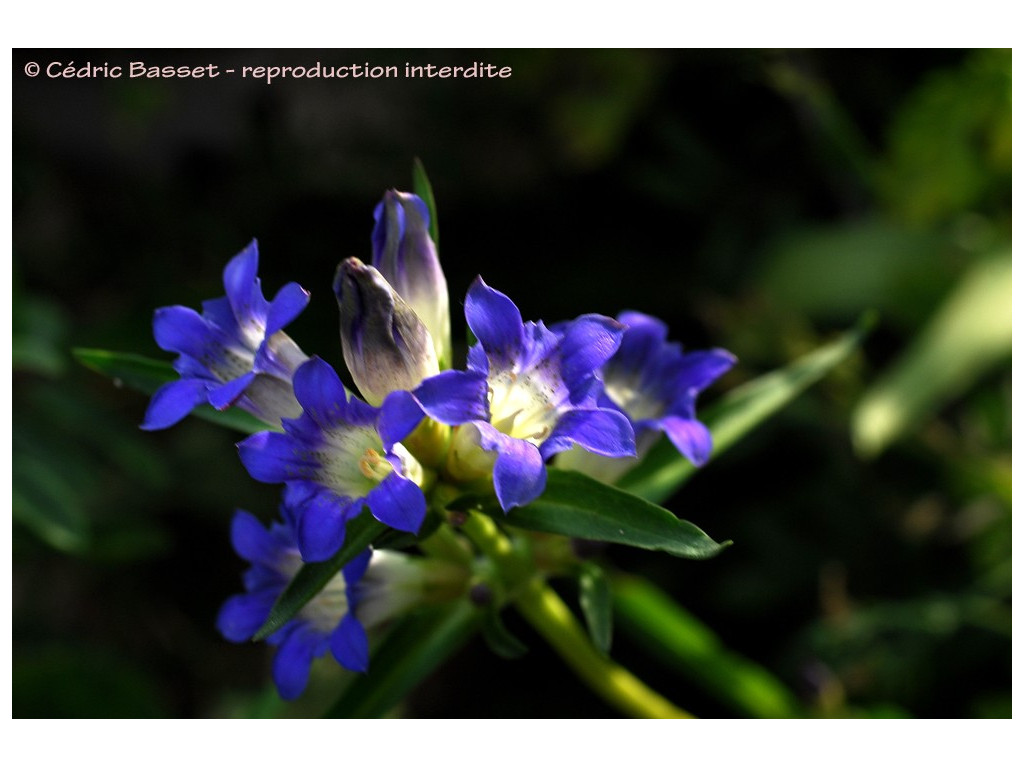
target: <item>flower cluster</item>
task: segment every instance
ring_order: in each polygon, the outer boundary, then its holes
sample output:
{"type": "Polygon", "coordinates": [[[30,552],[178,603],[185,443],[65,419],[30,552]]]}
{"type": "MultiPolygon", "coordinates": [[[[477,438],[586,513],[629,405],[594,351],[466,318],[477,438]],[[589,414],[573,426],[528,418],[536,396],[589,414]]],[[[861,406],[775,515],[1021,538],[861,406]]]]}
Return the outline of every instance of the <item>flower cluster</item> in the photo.
{"type": "MultiPolygon", "coordinates": [[[[530,503],[544,492],[550,462],[609,480],[637,461],[661,432],[695,465],[710,455],[710,433],[695,417],[696,396],[734,363],[732,356],[721,350],[685,353],[668,339],[663,323],[633,311],[613,318],[591,314],[550,326],[524,319],[512,299],[477,277],[465,297],[465,320],[475,339],[463,370],[453,369],[448,290],[430,231],[429,209],[417,195],[389,190],[374,213],[371,264],[350,257],[338,266],[333,286],[339,309],[342,356],[359,395],[347,391],[335,369],[321,358],[306,355],[282,330],[307,306],[309,293],[289,283],[268,303],[260,290],[255,242],[231,260],[224,272],[225,297],[203,303],[202,314],[180,306],[159,309],[153,322],[157,344],[180,355],[175,366],[181,378],[157,391],[142,426],[154,430],[172,425],[202,402],[222,410],[237,405],[268,425],[238,444],[241,461],[254,480],[283,485],[281,520],[265,528],[250,514],[238,512],[232,530],[233,547],[253,565],[245,577],[246,592],[227,601],[217,625],[230,641],[249,640],[263,624],[273,604],[302,564],[330,560],[344,544],[347,523],[367,509],[376,520],[400,532],[418,533],[441,488],[487,489],[505,512],[530,503]]],[[[396,553],[367,551],[347,564],[294,618],[267,639],[278,647],[273,675],[283,697],[296,697],[305,686],[311,660],[329,650],[343,667],[364,672],[368,667],[366,616],[377,622],[405,608],[426,578],[422,566],[394,568],[396,553]],[[405,585],[404,592],[388,587],[388,579],[405,585]]]]}

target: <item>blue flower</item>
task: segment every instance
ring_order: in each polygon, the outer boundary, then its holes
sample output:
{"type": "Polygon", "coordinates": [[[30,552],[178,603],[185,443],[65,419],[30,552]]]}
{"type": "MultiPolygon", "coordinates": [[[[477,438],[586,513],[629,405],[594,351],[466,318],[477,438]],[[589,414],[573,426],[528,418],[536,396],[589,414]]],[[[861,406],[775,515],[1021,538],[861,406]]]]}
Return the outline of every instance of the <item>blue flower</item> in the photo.
{"type": "Polygon", "coordinates": [[[227,264],[223,276],[226,296],[204,302],[202,314],[182,306],[162,307],[155,312],[153,327],[156,342],[164,350],[180,353],[174,365],[181,378],[162,387],[153,395],[141,428],[149,430],[166,428],[180,421],[197,405],[207,402],[219,410],[236,405],[275,427],[285,418],[297,416],[301,410],[293,395],[291,381],[296,368],[308,358],[282,329],[302,312],[309,300],[309,293],[294,282],[284,286],[270,303],[264,299],[257,274],[258,252],[255,240],[227,264]]]}
{"type": "Polygon", "coordinates": [[[636,432],[638,451],[641,455],[653,444],[660,433],[664,433],[684,457],[697,466],[704,464],[711,455],[712,439],[709,430],[696,418],[696,400],[699,394],[734,365],[737,359],[729,352],[719,349],[684,353],[680,344],[667,341],[667,327],[659,320],[638,312],[622,312],[617,319],[627,327],[619,349],[603,368],[604,392],[600,403],[619,410],[629,418],[636,432]]]}
{"type": "Polygon", "coordinates": [[[427,381],[411,393],[395,393],[384,403],[381,430],[386,442],[405,435],[424,414],[440,422],[459,426],[455,432],[446,470],[457,480],[493,472],[493,486],[503,510],[527,504],[542,493],[546,484],[545,460],[576,445],[603,456],[635,456],[634,432],[628,420],[617,409],[598,406],[597,399],[601,386],[598,373],[619,346],[623,328],[618,322],[600,315],[584,315],[555,333],[539,322],[524,322],[514,302],[477,278],[468,292],[465,306],[466,320],[479,342],[470,350],[466,372],[447,371],[427,381]]]}
{"type": "Polygon", "coordinates": [[[432,338],[441,369],[451,365],[451,339],[448,289],[438,257],[436,246],[429,234],[430,218],[427,205],[415,194],[389,190],[374,211],[375,226],[372,234],[373,254],[372,264],[384,277],[424,323],[432,338]]]}
{"type": "Polygon", "coordinates": [[[313,562],[329,559],[344,543],[346,522],[360,513],[365,505],[380,522],[402,531],[417,532],[426,514],[426,502],[420,486],[424,477],[420,464],[399,444],[389,444],[386,449],[376,427],[379,410],[353,397],[349,398],[334,368],[316,356],[295,371],[294,391],[302,410],[300,417],[283,420],[284,432],[259,432],[238,444],[241,460],[253,478],[263,482],[286,484],[284,503],[295,516],[299,549],[304,560],[313,562]]]}
{"type": "Polygon", "coordinates": [[[377,270],[354,258],[349,258],[340,264],[336,272],[334,288],[339,307],[343,357],[361,394],[370,404],[379,405],[390,392],[397,390],[411,390],[427,378],[440,372],[431,335],[421,320],[377,270]]]}
{"type": "MultiPolygon", "coordinates": [[[[349,670],[364,672],[368,670],[369,658],[366,630],[355,614],[361,597],[357,588],[372,557],[368,548],[342,568],[297,615],[267,639],[269,643],[278,647],[273,663],[272,675],[282,698],[290,700],[299,696],[306,686],[312,661],[330,650],[338,663],[349,670]]],[[[232,523],[231,538],[236,552],[253,565],[244,575],[245,592],[228,598],[217,617],[217,627],[224,637],[233,642],[247,642],[268,618],[272,606],[302,565],[291,520],[286,516],[284,523],[273,523],[268,530],[251,514],[239,510],[232,523]]]]}

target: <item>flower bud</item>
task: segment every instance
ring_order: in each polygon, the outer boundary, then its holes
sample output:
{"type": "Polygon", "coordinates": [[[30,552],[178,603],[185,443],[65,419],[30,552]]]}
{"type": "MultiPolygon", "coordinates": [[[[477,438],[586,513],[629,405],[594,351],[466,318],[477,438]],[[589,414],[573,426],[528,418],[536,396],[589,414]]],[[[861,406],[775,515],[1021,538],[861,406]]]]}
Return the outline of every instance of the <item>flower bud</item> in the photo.
{"type": "Polygon", "coordinates": [[[339,264],[334,283],[334,290],[339,304],[341,336],[344,359],[361,394],[371,405],[379,405],[389,393],[398,390],[412,390],[425,379],[440,372],[431,335],[417,315],[395,291],[378,271],[355,258],[350,258],[339,264]]]}
{"type": "Polygon", "coordinates": [[[414,194],[388,190],[374,212],[375,224],[372,237],[373,249],[373,264],[421,319],[430,333],[434,344],[436,356],[443,369],[451,366],[451,340],[448,291],[445,278],[440,265],[436,247],[429,234],[430,215],[426,204],[414,194]]]}

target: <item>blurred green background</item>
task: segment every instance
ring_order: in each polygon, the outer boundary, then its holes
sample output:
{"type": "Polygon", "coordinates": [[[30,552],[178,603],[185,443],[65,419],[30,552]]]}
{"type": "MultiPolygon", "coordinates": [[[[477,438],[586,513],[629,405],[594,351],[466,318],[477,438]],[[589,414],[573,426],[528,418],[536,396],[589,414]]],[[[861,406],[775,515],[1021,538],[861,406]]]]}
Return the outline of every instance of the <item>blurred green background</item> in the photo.
{"type": "MultiPolygon", "coordinates": [[[[69,351],[79,345],[161,356],[149,333],[153,308],[219,296],[221,267],[254,236],[259,239],[265,291],[294,279],[313,292],[312,305],[289,330],[305,350],[342,366],[331,277],[339,259],[368,256],[373,207],[387,187],[410,188],[412,158],[424,160],[438,201],[442,260],[452,290],[455,338],[463,333],[459,299],[476,273],[515,299],[525,317],[550,320],[629,308],[656,314],[690,348],[725,346],[741,361],[704,401],[820,345],[872,308],[881,319],[860,353],[748,439],[701,471],[667,506],[734,547],[707,563],[611,548],[605,561],[650,578],[693,615],[672,629],[678,642],[703,644],[706,664],[666,665],[623,615],[612,656],[698,716],[757,715],[724,691],[737,664],[768,669],[808,716],[1006,717],[1011,713],[1010,341],[1011,57],[1009,50],[417,51],[48,51],[15,51],[13,95],[13,704],[15,717],[317,715],[330,701],[341,672],[322,663],[305,698],[284,708],[269,689],[269,650],[228,644],[213,629],[218,605],[239,588],[243,565],[229,547],[228,524],[235,507],[272,517],[277,491],[251,480],[237,461],[233,434],[194,419],[155,435],[138,431],[147,400],[77,365],[69,351]],[[477,60],[513,67],[507,80],[164,80],[27,78],[25,63],[134,61],[156,65],[465,64],[477,60]]],[[[614,716],[512,615],[507,624],[531,649],[521,660],[499,660],[478,640],[439,668],[399,711],[407,716],[614,716]]]]}

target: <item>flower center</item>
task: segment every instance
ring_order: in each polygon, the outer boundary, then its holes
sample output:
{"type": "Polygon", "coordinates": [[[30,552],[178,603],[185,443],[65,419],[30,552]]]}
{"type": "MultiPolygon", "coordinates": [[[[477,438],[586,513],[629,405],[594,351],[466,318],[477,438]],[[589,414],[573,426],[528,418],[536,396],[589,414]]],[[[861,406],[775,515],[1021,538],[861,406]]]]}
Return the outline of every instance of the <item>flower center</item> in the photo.
{"type": "Polygon", "coordinates": [[[605,391],[609,398],[625,412],[631,420],[636,421],[647,419],[659,419],[664,413],[664,404],[659,399],[650,397],[643,389],[638,375],[631,376],[606,376],[605,385],[605,391]]]}
{"type": "Polygon", "coordinates": [[[363,455],[358,464],[359,469],[363,476],[378,483],[386,478],[393,470],[393,468],[388,460],[382,456],[374,449],[368,448],[363,455]]]}
{"type": "Polygon", "coordinates": [[[500,371],[490,376],[488,382],[488,400],[492,425],[500,431],[514,438],[526,440],[538,446],[550,435],[560,415],[554,398],[555,388],[536,370],[525,373],[517,373],[513,371],[500,371]]]}
{"type": "Polygon", "coordinates": [[[364,497],[394,470],[383,454],[383,446],[375,430],[364,427],[349,427],[324,431],[325,443],[316,456],[320,463],[320,470],[316,479],[342,496],[350,498],[364,497]]]}

